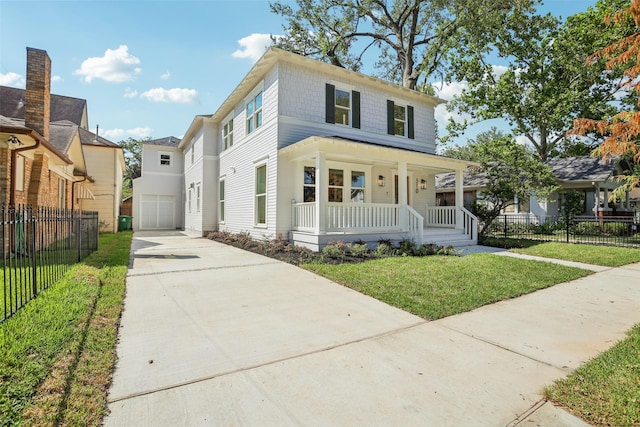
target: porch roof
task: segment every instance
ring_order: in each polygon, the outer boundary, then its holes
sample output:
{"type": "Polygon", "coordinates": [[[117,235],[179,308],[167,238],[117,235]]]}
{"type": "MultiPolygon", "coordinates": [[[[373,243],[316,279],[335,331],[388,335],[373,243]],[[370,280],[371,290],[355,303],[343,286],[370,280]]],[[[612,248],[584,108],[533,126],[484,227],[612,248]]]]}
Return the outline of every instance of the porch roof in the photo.
{"type": "Polygon", "coordinates": [[[400,162],[406,162],[409,168],[416,167],[429,169],[434,173],[439,173],[466,169],[469,166],[478,166],[476,163],[442,156],[382,145],[374,142],[355,140],[334,136],[330,137],[320,136],[312,136],[279,150],[279,154],[293,160],[301,160],[314,158],[319,153],[324,153],[327,160],[383,165],[394,165],[400,162]]]}

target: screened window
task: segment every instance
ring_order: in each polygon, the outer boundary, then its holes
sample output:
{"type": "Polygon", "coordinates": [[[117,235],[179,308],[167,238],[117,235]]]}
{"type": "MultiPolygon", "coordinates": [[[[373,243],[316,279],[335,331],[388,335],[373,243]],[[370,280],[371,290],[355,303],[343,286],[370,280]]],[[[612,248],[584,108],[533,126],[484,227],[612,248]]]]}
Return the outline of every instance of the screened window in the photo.
{"type": "Polygon", "coordinates": [[[267,185],[266,181],[267,177],[267,168],[265,164],[256,168],[256,176],[255,199],[255,221],[257,225],[266,225],[267,216],[266,205],[267,194],[266,193],[267,185]]]}
{"type": "Polygon", "coordinates": [[[315,190],[316,180],[316,171],[315,167],[304,167],[304,202],[315,202],[315,196],[316,188],[315,190]]]}
{"type": "Polygon", "coordinates": [[[329,173],[328,202],[343,202],[344,180],[344,171],[336,169],[329,169],[329,173]]]}
{"type": "Polygon", "coordinates": [[[223,129],[223,138],[224,148],[225,150],[229,148],[233,145],[233,119],[230,120],[224,124],[223,129]]]}
{"type": "Polygon", "coordinates": [[[219,216],[220,222],[224,222],[225,220],[225,180],[220,180],[219,185],[219,216]]]}
{"type": "Polygon", "coordinates": [[[253,98],[247,103],[246,110],[246,117],[247,133],[249,134],[262,125],[262,91],[253,98]]]}
{"type": "Polygon", "coordinates": [[[353,171],[351,173],[351,203],[364,203],[365,197],[365,172],[353,171]]]}

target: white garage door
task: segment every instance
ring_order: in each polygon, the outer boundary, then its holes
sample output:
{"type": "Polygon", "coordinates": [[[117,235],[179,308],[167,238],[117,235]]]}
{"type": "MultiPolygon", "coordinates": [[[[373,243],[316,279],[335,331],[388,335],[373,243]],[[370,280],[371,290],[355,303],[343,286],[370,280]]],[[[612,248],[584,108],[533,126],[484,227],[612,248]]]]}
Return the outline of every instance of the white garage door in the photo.
{"type": "Polygon", "coordinates": [[[175,197],[162,195],[141,195],[140,218],[140,230],[171,229],[175,229],[175,197]]]}

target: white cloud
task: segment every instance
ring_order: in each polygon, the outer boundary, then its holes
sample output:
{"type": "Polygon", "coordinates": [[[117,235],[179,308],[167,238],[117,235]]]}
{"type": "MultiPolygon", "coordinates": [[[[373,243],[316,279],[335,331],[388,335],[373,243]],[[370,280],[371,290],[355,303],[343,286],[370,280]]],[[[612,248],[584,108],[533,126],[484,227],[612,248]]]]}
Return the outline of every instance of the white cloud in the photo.
{"type": "Polygon", "coordinates": [[[255,33],[236,41],[240,46],[240,48],[231,54],[235,58],[247,58],[252,60],[252,62],[256,62],[264,53],[271,44],[271,34],[266,34],[255,33]]]}
{"type": "Polygon", "coordinates": [[[149,137],[151,136],[153,129],[148,127],[138,127],[140,128],[128,129],[123,129],[117,128],[115,129],[105,130],[102,135],[106,138],[113,141],[121,140],[130,137],[137,139],[149,137]]]}
{"type": "Polygon", "coordinates": [[[492,65],[492,70],[495,77],[498,78],[507,71],[509,70],[509,67],[500,65],[492,65]]]}
{"type": "Polygon", "coordinates": [[[170,78],[170,74],[171,75],[169,71],[167,71],[160,76],[160,77],[162,80],[166,80],[170,78]]]}
{"type": "Polygon", "coordinates": [[[524,135],[518,135],[516,136],[515,137],[516,143],[518,143],[520,145],[526,146],[531,144],[530,140],[524,135]]]}
{"type": "MultiPolygon", "coordinates": [[[[448,83],[438,82],[433,85],[436,90],[436,96],[447,101],[451,101],[455,96],[459,95],[462,91],[468,87],[467,83],[463,82],[454,82],[448,83]]],[[[434,112],[436,121],[440,124],[439,130],[443,130],[448,122],[451,117],[456,121],[463,121],[467,115],[461,115],[454,112],[447,111],[447,107],[446,104],[441,104],[436,107],[434,112]]]]}
{"type": "Polygon", "coordinates": [[[62,77],[56,75],[51,77],[51,82],[54,83],[62,82],[64,81],[62,77]]]}
{"type": "Polygon", "coordinates": [[[194,103],[197,99],[197,91],[193,89],[175,88],[170,89],[158,88],[154,88],[142,93],[140,97],[153,102],[177,103],[181,104],[194,103]]]}
{"type": "Polygon", "coordinates": [[[130,54],[126,45],[121,45],[116,50],[107,49],[103,57],[92,57],[87,59],[81,64],[80,68],[74,71],[73,74],[83,76],[85,82],[89,83],[94,79],[101,79],[109,82],[120,83],[132,80],[135,74],[139,74],[141,70],[138,66],[140,63],[140,59],[130,54]]]}
{"type": "Polygon", "coordinates": [[[138,96],[138,92],[137,90],[133,90],[130,88],[126,88],[125,90],[124,97],[127,98],[135,98],[138,96]]]}
{"type": "Polygon", "coordinates": [[[7,86],[24,88],[26,84],[25,78],[19,74],[13,72],[9,72],[4,74],[0,72],[0,85],[7,86]]]}

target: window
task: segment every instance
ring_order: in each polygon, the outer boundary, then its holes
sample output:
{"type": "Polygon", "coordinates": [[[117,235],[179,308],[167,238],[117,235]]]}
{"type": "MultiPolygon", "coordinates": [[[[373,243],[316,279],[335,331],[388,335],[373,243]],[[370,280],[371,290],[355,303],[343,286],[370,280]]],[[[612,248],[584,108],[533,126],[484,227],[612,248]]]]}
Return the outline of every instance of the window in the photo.
{"type": "Polygon", "coordinates": [[[199,212],[200,212],[201,208],[201,183],[197,183],[196,186],[196,211],[199,212]]]}
{"type": "Polygon", "coordinates": [[[412,106],[407,106],[397,105],[393,100],[387,100],[387,120],[388,134],[392,135],[405,136],[411,139],[414,139],[414,110],[412,106]]]}
{"type": "Polygon", "coordinates": [[[315,181],[316,171],[315,167],[310,167],[304,166],[304,181],[303,196],[304,202],[315,202],[315,193],[316,189],[315,186],[316,182],[315,181]]]}
{"type": "Polygon", "coordinates": [[[339,124],[356,128],[360,128],[360,93],[358,92],[335,87],[334,85],[326,83],[326,123],[339,124]]]}
{"type": "Polygon", "coordinates": [[[24,191],[24,186],[25,160],[24,156],[18,154],[16,157],[15,183],[15,191],[24,191]]]}
{"type": "Polygon", "coordinates": [[[63,209],[66,208],[66,182],[63,178],[58,178],[58,207],[63,209]]]}
{"type": "Polygon", "coordinates": [[[247,135],[262,125],[262,91],[253,98],[248,102],[246,107],[246,111],[247,135]]]}
{"type": "Polygon", "coordinates": [[[223,142],[224,148],[225,150],[229,148],[233,145],[233,118],[223,125],[223,142]]]}
{"type": "Polygon", "coordinates": [[[328,199],[329,202],[343,202],[344,170],[333,169],[329,169],[329,176],[328,199]]]}
{"type": "Polygon", "coordinates": [[[351,203],[364,203],[365,197],[365,173],[358,171],[351,171],[351,203]]]}
{"type": "Polygon", "coordinates": [[[192,211],[192,194],[193,184],[191,184],[188,190],[188,212],[191,213],[192,211]]]}
{"type": "Polygon", "coordinates": [[[160,165],[165,166],[170,166],[171,164],[171,154],[169,153],[160,153],[160,165]]]}
{"type": "Polygon", "coordinates": [[[193,164],[195,159],[195,154],[194,145],[192,145],[190,151],[190,157],[191,164],[193,164]]]}
{"type": "Polygon", "coordinates": [[[224,223],[225,219],[225,180],[221,179],[219,183],[219,221],[224,223]]]}
{"type": "Polygon", "coordinates": [[[256,225],[266,225],[267,214],[266,210],[267,182],[266,184],[267,176],[267,168],[265,164],[260,166],[256,167],[256,176],[255,199],[255,221],[256,225]]]}

